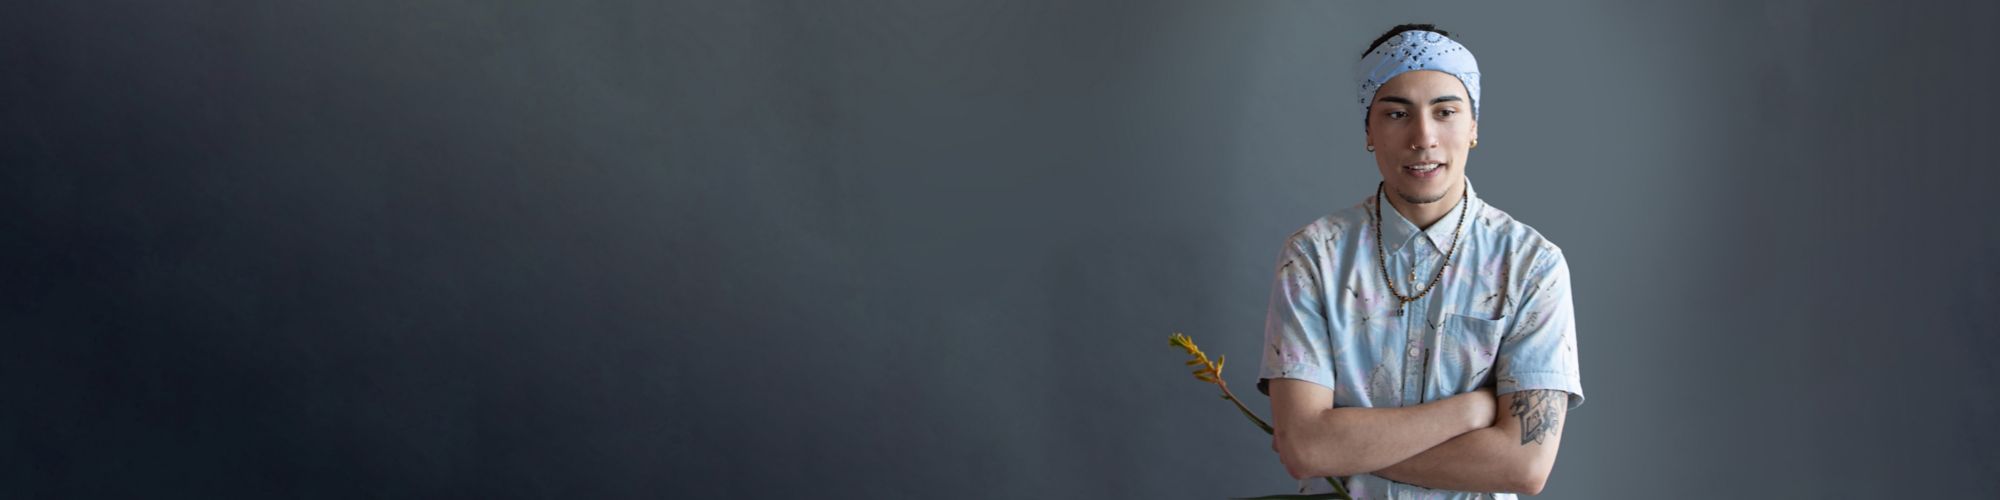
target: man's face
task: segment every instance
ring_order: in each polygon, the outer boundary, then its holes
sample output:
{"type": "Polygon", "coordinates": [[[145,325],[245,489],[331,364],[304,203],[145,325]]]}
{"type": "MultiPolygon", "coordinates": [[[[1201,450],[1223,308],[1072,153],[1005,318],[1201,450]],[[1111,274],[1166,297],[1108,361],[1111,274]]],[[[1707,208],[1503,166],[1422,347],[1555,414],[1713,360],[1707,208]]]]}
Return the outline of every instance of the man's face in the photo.
{"type": "Polygon", "coordinates": [[[1420,70],[1403,73],[1386,82],[1377,92],[1370,106],[1366,136],[1388,192],[1411,204],[1435,203],[1457,193],[1462,186],[1468,150],[1478,135],[1467,90],[1456,77],[1439,71],[1420,70]]]}

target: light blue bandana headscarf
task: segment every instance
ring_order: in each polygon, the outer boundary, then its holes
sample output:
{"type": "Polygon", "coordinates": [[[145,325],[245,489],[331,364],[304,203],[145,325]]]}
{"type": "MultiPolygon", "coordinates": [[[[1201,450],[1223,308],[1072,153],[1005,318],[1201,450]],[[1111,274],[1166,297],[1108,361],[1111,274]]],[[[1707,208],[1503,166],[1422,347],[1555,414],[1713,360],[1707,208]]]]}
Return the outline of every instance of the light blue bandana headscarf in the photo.
{"type": "Polygon", "coordinates": [[[1468,91],[1475,121],[1479,118],[1480,92],[1480,75],[1475,58],[1465,47],[1442,34],[1428,31],[1413,30],[1400,33],[1390,38],[1370,52],[1357,64],[1358,90],[1358,101],[1366,112],[1377,90],[1392,78],[1405,72],[1419,70],[1434,70],[1453,75],[1461,81],[1468,91]]]}

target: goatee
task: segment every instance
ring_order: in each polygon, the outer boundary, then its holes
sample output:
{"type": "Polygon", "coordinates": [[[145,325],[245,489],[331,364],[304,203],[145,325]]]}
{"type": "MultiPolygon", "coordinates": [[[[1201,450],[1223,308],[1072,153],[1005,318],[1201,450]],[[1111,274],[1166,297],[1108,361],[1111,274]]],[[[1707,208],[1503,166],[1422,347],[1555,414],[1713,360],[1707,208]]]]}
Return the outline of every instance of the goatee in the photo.
{"type": "Polygon", "coordinates": [[[1433,196],[1427,197],[1421,197],[1413,196],[1398,187],[1397,192],[1398,196],[1403,199],[1406,203],[1415,204],[1426,204],[1438,202],[1444,198],[1447,193],[1441,192],[1433,196]]]}

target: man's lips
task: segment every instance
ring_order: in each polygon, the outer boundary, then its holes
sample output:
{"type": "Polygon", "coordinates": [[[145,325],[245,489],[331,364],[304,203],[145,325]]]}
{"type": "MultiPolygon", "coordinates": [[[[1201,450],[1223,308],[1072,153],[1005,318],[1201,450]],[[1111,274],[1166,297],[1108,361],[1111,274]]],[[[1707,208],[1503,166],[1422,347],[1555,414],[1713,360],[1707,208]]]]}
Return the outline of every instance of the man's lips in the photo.
{"type": "Polygon", "coordinates": [[[1430,162],[1428,163],[1418,163],[1407,165],[1401,167],[1404,172],[1415,177],[1424,178],[1433,177],[1446,168],[1449,165],[1441,162],[1430,162]]]}

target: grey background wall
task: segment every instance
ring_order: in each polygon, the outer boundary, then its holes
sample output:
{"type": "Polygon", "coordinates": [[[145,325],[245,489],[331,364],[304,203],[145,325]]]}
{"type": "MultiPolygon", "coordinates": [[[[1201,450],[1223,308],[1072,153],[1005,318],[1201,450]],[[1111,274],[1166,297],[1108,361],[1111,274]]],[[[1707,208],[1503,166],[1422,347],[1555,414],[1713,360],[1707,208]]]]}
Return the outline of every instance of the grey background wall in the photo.
{"type": "Polygon", "coordinates": [[[1992,497],[1999,494],[2000,225],[1994,222],[1994,5],[1972,1],[1897,7],[1860,2],[1440,3],[1377,5],[1289,2],[276,2],[15,2],[0,19],[0,198],[6,205],[0,490],[7,497],[720,497],[1212,498],[1281,492],[1289,482],[1262,437],[1184,372],[1165,336],[1179,330],[1232,359],[1229,381],[1249,387],[1277,244],[1296,226],[1362,199],[1375,182],[1349,95],[1350,63],[1374,36],[1397,22],[1433,21],[1459,33],[1485,65],[1482,143],[1467,168],[1484,196],[1562,244],[1574,270],[1588,403],[1572,414],[1547,498],[1992,497]]]}

